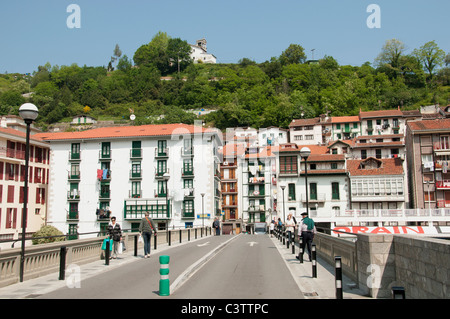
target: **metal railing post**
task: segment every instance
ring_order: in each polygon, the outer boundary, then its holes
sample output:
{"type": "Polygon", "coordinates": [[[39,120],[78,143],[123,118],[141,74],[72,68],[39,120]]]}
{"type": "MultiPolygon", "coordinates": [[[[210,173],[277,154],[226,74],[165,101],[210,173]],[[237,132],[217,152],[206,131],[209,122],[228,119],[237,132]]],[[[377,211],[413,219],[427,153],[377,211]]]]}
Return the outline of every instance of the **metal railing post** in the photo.
{"type": "Polygon", "coordinates": [[[314,244],[312,244],[312,253],[311,251],[312,257],[312,276],[313,278],[317,278],[317,272],[316,255],[316,245],[314,244]]]}
{"type": "Polygon", "coordinates": [[[343,299],[342,279],[342,266],[341,257],[339,256],[335,256],[335,277],[336,295],[336,299],[343,299]]]}
{"type": "Polygon", "coordinates": [[[66,258],[67,248],[64,246],[63,245],[60,249],[60,265],[59,280],[64,280],[65,278],[65,274],[66,258]]]}

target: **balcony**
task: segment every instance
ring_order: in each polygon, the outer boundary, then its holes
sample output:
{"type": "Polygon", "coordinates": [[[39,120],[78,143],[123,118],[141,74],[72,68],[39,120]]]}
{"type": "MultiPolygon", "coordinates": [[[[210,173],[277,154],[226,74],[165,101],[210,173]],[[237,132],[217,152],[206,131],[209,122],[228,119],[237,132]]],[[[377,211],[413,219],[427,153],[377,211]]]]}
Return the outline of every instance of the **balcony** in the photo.
{"type": "Polygon", "coordinates": [[[107,161],[111,160],[111,150],[104,150],[102,151],[103,150],[99,151],[99,160],[102,161],[107,161]]]}
{"type": "Polygon", "coordinates": [[[107,190],[101,190],[99,195],[99,199],[102,200],[109,200],[110,198],[110,191],[109,189],[107,190]]]}
{"type": "MultiPolygon", "coordinates": [[[[326,194],[324,193],[320,193],[316,194],[309,194],[309,197],[308,202],[313,203],[317,202],[317,203],[321,202],[325,202],[326,200],[326,194]]],[[[306,194],[301,194],[301,200],[302,202],[306,202],[306,194]]]]}
{"type": "Polygon", "coordinates": [[[249,206],[248,211],[249,212],[265,212],[265,205],[258,205],[254,206],[249,206]]]}
{"type": "Polygon", "coordinates": [[[263,197],[265,196],[265,192],[264,189],[262,190],[250,190],[248,194],[249,197],[263,197]]]}
{"type": "Polygon", "coordinates": [[[70,201],[79,201],[80,199],[80,190],[76,189],[74,189],[67,192],[67,200],[70,201]]]}
{"type": "Polygon", "coordinates": [[[140,189],[138,190],[130,190],[129,193],[129,198],[141,198],[142,196],[142,190],[140,189]]]}
{"type": "Polygon", "coordinates": [[[181,150],[181,156],[184,157],[193,157],[194,155],[193,148],[191,147],[186,147],[188,148],[182,147],[181,150]]]}
{"type": "Polygon", "coordinates": [[[194,169],[192,168],[182,168],[181,170],[181,174],[183,178],[189,178],[194,176],[194,169]]]}
{"type": "Polygon", "coordinates": [[[79,219],[79,212],[77,211],[70,211],[67,215],[67,221],[78,221],[79,219]]]}
{"type": "Polygon", "coordinates": [[[112,171],[108,169],[102,169],[104,170],[98,169],[97,172],[97,177],[99,181],[107,181],[111,180],[112,171]]]}
{"type": "Polygon", "coordinates": [[[155,158],[159,159],[164,158],[168,158],[169,156],[169,148],[165,148],[161,149],[160,148],[156,148],[155,151],[155,158]]]}
{"type": "Polygon", "coordinates": [[[142,170],[138,171],[130,171],[130,178],[131,180],[135,180],[142,179],[143,174],[142,171],[142,170]]]}
{"type": "Polygon", "coordinates": [[[81,177],[79,172],[70,173],[69,171],[68,176],[68,180],[71,181],[80,181],[81,177]]]}
{"type": "Polygon", "coordinates": [[[249,184],[264,184],[265,182],[265,177],[249,177],[249,184]]]}
{"type": "Polygon", "coordinates": [[[235,201],[231,201],[233,202],[224,202],[222,203],[222,207],[237,207],[237,202],[235,201]]]}
{"type": "Polygon", "coordinates": [[[80,161],[81,159],[81,157],[80,152],[69,152],[69,161],[80,161]]]}
{"type": "Polygon", "coordinates": [[[181,218],[195,218],[195,213],[192,209],[188,209],[182,208],[181,213],[181,218]]]}
{"type": "Polygon", "coordinates": [[[184,198],[191,198],[195,197],[195,193],[194,188],[184,188],[183,190],[184,194],[184,198]]]}
{"type": "Polygon", "coordinates": [[[167,198],[167,194],[166,190],[155,190],[154,193],[154,197],[157,198],[167,198]]]}
{"type": "Polygon", "coordinates": [[[436,188],[439,189],[450,189],[450,180],[447,179],[447,180],[436,181],[436,188]]]}
{"type": "Polygon", "coordinates": [[[165,169],[161,168],[155,168],[155,178],[158,179],[168,179],[170,176],[170,170],[169,168],[165,169]]]}
{"type": "Polygon", "coordinates": [[[233,188],[225,188],[221,190],[222,194],[235,194],[237,193],[237,189],[233,188]]]}
{"type": "Polygon", "coordinates": [[[135,149],[131,149],[130,152],[130,159],[142,159],[142,150],[141,148],[137,148],[135,149]]]}

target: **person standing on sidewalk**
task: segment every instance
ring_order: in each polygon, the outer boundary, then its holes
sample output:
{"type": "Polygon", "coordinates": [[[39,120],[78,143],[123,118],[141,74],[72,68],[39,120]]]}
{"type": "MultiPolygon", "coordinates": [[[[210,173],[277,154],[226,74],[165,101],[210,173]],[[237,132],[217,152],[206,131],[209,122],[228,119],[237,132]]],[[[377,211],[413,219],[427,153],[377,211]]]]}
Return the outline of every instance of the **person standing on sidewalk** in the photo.
{"type": "Polygon", "coordinates": [[[156,227],[155,226],[152,219],[149,216],[149,212],[146,212],[144,218],[142,218],[140,223],[139,230],[141,236],[142,236],[144,243],[144,258],[149,258],[150,256],[151,246],[150,242],[153,231],[155,236],[157,235],[156,227]]]}
{"type": "Polygon", "coordinates": [[[216,236],[220,235],[220,222],[217,217],[216,217],[213,223],[213,228],[217,229],[216,230],[216,236]]]}
{"type": "Polygon", "coordinates": [[[305,251],[305,245],[308,249],[308,253],[310,262],[312,260],[311,249],[313,239],[316,232],[315,224],[313,220],[314,219],[309,218],[307,213],[305,212],[300,215],[303,217],[300,223],[299,230],[299,234],[302,238],[302,253],[306,252],[305,251]]]}
{"type": "Polygon", "coordinates": [[[116,259],[117,257],[119,247],[120,243],[122,240],[122,233],[120,225],[116,222],[116,217],[112,216],[114,217],[111,217],[111,221],[108,226],[108,233],[109,237],[113,240],[113,254],[112,258],[116,259]]]}

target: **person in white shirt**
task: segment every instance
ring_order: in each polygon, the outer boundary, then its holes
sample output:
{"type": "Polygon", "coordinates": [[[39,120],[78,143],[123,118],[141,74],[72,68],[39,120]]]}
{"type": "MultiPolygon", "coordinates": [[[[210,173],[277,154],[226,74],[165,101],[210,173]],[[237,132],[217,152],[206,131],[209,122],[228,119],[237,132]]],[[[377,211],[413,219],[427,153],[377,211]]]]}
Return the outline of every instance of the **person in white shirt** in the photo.
{"type": "Polygon", "coordinates": [[[291,242],[291,237],[293,233],[294,235],[295,223],[292,218],[292,214],[289,214],[288,216],[285,224],[286,228],[287,236],[288,234],[288,240],[290,244],[291,242]]]}

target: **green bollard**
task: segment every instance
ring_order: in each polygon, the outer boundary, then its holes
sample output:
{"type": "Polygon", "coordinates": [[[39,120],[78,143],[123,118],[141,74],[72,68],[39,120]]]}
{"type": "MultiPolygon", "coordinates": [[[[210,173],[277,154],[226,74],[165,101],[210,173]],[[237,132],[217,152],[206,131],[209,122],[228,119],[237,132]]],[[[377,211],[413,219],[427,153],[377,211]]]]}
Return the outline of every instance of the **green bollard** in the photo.
{"type": "Polygon", "coordinates": [[[159,295],[162,296],[169,296],[170,294],[170,287],[169,272],[169,268],[170,256],[161,256],[159,257],[160,265],[160,274],[161,276],[159,284],[159,295]]]}

